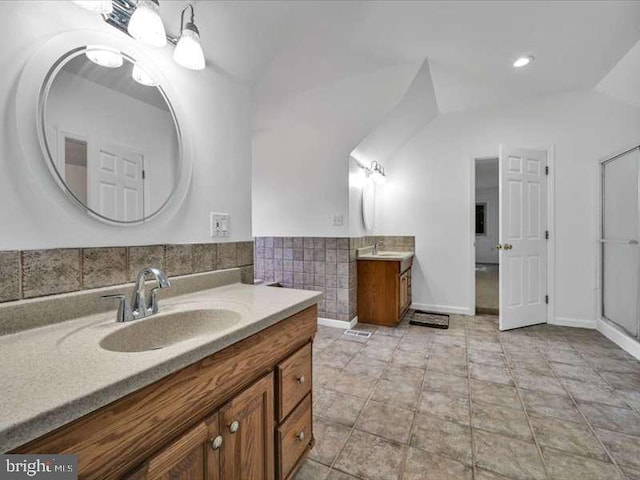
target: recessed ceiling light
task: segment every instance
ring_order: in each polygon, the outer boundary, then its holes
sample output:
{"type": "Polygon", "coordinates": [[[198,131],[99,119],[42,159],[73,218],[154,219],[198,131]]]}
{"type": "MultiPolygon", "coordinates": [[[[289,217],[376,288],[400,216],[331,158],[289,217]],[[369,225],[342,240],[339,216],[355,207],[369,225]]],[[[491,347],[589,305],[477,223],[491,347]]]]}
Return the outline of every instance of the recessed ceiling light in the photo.
{"type": "Polygon", "coordinates": [[[519,68],[523,67],[527,65],[532,61],[534,60],[534,56],[523,56],[514,61],[513,65],[515,68],[519,68]]]}

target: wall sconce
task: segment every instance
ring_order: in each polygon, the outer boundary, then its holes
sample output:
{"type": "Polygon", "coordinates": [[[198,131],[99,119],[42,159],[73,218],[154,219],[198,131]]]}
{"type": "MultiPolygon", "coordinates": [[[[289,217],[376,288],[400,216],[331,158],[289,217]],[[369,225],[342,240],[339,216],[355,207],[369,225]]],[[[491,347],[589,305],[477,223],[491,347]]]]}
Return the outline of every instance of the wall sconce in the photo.
{"type": "Polygon", "coordinates": [[[200,41],[199,31],[194,22],[195,15],[193,6],[189,3],[183,10],[181,14],[181,32],[173,56],[174,61],[183,67],[194,70],[201,70],[205,68],[205,60],[204,55],[200,41]],[[184,14],[189,8],[191,11],[191,16],[190,21],[184,24],[184,14]]]}
{"type": "Polygon", "coordinates": [[[206,66],[203,49],[201,45],[199,31],[194,22],[195,15],[194,7],[188,3],[181,13],[181,30],[178,37],[167,36],[162,20],[159,14],[159,0],[72,0],[75,4],[85,9],[102,15],[104,21],[135,39],[148,46],[155,47],[162,47],[169,43],[176,46],[173,56],[175,62],[184,67],[193,70],[202,70],[206,66]],[[191,12],[190,21],[184,24],[184,14],[189,8],[191,12]]]}
{"type": "Polygon", "coordinates": [[[128,22],[127,31],[133,38],[148,46],[157,48],[164,47],[167,42],[166,32],[161,18],[159,12],[159,4],[158,0],[138,0],[135,8],[128,22]]]}
{"type": "Polygon", "coordinates": [[[377,184],[382,184],[386,183],[386,174],[384,169],[382,165],[376,161],[372,161],[370,168],[363,167],[374,181],[377,184]]]}

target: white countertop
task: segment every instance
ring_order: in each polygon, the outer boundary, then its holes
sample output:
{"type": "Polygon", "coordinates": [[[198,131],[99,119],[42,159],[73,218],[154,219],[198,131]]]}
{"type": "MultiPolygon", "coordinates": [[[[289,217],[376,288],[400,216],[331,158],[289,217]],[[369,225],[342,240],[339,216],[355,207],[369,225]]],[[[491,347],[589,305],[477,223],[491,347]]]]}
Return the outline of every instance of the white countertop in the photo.
{"type": "Polygon", "coordinates": [[[360,260],[390,261],[402,261],[410,259],[414,256],[413,252],[381,251],[376,254],[373,254],[372,249],[368,248],[369,249],[360,249],[365,252],[358,252],[357,259],[360,260]]]}
{"type": "MultiPolygon", "coordinates": [[[[236,283],[160,300],[161,315],[185,309],[225,308],[240,313],[240,321],[231,327],[174,344],[158,350],[132,353],[111,352],[100,347],[99,342],[109,333],[127,327],[131,323],[116,323],[114,311],[101,313],[6,335],[0,336],[0,376],[2,380],[0,400],[0,453],[8,451],[133,392],[278,322],[318,302],[321,297],[320,292],[247,285],[236,283]]],[[[134,322],[153,322],[156,317],[148,317],[134,322]]]]}

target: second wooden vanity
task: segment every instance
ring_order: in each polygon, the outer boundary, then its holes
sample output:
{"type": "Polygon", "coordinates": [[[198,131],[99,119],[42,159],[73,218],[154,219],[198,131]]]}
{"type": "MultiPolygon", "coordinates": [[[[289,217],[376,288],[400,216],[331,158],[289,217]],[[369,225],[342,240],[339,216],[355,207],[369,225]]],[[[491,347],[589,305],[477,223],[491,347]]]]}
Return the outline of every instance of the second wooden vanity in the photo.
{"type": "Polygon", "coordinates": [[[255,334],[48,434],[16,449],[11,453],[65,453],[78,455],[79,479],[183,480],[253,480],[270,479],[285,480],[292,477],[306,454],[313,447],[312,404],[312,342],[317,326],[317,306],[312,306],[255,334]]]}
{"type": "Polygon", "coordinates": [[[405,255],[398,253],[398,260],[394,256],[374,255],[368,255],[357,260],[357,274],[358,318],[360,322],[392,327],[397,326],[411,304],[411,269],[414,255],[405,255]]]}

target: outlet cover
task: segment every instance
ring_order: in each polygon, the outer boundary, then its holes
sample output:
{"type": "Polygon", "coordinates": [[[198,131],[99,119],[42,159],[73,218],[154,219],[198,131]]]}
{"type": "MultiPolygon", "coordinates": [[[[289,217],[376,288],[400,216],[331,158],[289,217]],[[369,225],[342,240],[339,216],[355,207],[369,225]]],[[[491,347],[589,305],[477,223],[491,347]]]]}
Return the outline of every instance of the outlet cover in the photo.
{"type": "Polygon", "coordinates": [[[335,226],[343,226],[344,224],[344,215],[342,214],[337,214],[339,215],[334,215],[332,219],[332,225],[335,226]]]}
{"type": "Polygon", "coordinates": [[[228,237],[230,233],[230,215],[226,213],[222,213],[210,212],[210,237],[228,237]]]}

